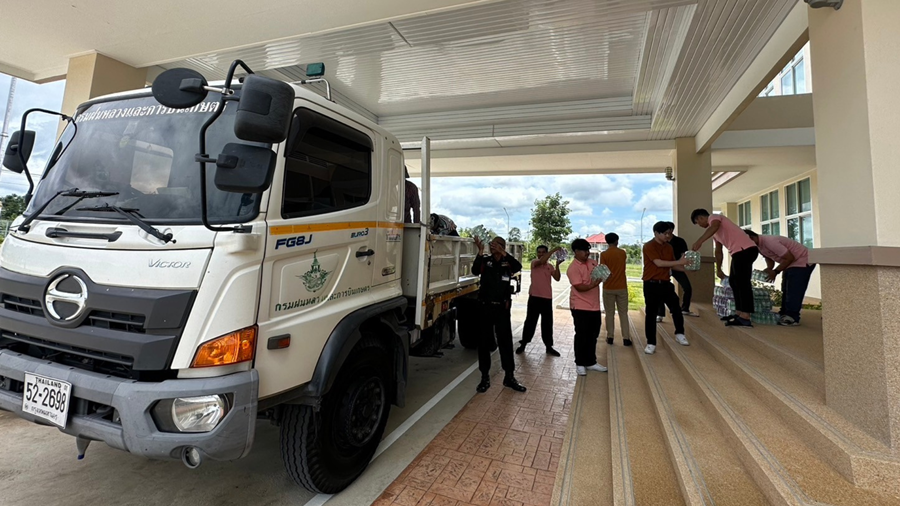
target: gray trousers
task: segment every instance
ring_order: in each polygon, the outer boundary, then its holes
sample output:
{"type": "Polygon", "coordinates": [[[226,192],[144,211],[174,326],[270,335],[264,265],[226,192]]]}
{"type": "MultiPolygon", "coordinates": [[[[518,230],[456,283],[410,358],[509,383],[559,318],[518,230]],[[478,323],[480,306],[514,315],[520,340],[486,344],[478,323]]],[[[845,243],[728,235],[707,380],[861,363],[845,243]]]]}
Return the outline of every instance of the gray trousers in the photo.
{"type": "Polygon", "coordinates": [[[615,320],[616,312],[618,312],[622,335],[624,340],[630,340],[630,327],[628,323],[628,289],[616,290],[607,290],[603,289],[603,301],[605,310],[607,335],[608,338],[614,338],[616,325],[615,320]]]}

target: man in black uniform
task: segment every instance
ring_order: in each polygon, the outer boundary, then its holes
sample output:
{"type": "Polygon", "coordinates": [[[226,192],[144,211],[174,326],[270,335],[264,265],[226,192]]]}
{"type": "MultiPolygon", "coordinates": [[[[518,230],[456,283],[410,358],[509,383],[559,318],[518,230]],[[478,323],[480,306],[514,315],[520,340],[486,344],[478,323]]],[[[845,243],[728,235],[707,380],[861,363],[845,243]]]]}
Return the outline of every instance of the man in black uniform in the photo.
{"type": "Polygon", "coordinates": [[[520,262],[505,252],[506,241],[500,237],[496,237],[489,243],[490,255],[484,255],[484,243],[476,236],[475,241],[478,251],[472,267],[472,273],[481,276],[481,284],[478,297],[482,307],[481,316],[483,324],[482,331],[478,343],[479,367],[483,377],[476,389],[481,394],[490,387],[491,354],[492,350],[491,342],[495,333],[500,354],[502,367],[505,372],[503,385],[519,392],[525,392],[526,388],[518,383],[514,376],[515,364],[513,354],[513,340],[510,317],[511,297],[511,277],[522,269],[520,262]]]}
{"type": "MultiPolygon", "coordinates": [[[[686,272],[673,270],[672,276],[682,288],[683,295],[681,307],[683,315],[697,317],[699,314],[691,312],[690,308],[692,295],[692,287],[686,272]]],[[[675,260],[680,260],[684,254],[689,249],[685,240],[673,234],[669,243],[672,247],[675,255],[675,260]]],[[[661,304],[658,311],[657,321],[661,322],[665,315],[665,305],[661,304]]],[[[672,222],[666,222],[668,229],[674,231],[676,225],[672,222]]]]}

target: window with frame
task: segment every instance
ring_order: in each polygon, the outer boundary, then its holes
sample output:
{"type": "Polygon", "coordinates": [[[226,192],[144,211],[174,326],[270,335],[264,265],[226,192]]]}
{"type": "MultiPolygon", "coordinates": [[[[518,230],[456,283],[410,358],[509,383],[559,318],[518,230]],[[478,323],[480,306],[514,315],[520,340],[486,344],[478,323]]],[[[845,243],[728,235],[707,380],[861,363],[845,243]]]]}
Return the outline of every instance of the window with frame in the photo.
{"type": "Polygon", "coordinates": [[[748,202],[742,203],[738,205],[738,223],[741,228],[750,228],[752,225],[752,215],[751,204],[748,200],[748,202]]]}
{"type": "Polygon", "coordinates": [[[294,112],[286,153],[282,214],[284,219],[330,213],[365,205],[371,197],[372,162],[373,142],[369,136],[333,119],[308,109],[301,108],[294,112]]]}
{"type": "Polygon", "coordinates": [[[785,186],[786,198],[787,237],[800,243],[809,248],[814,247],[814,237],[810,178],[785,186]]]}
{"type": "Polygon", "coordinates": [[[789,95],[806,93],[806,86],[805,63],[803,57],[799,56],[789,64],[784,70],[781,77],[782,91],[782,95],[789,95]]]}
{"type": "Polygon", "coordinates": [[[761,221],[761,233],[764,235],[780,235],[780,212],[779,191],[775,190],[760,197],[761,221]]]}

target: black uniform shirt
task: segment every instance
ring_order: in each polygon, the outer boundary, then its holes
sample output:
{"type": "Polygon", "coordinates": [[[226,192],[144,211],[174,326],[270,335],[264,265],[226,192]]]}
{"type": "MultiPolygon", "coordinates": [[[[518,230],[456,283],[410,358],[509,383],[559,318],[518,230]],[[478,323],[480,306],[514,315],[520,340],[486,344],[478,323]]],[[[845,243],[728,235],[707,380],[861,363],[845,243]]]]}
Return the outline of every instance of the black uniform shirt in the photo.
{"type": "Polygon", "coordinates": [[[479,300],[487,302],[502,302],[511,300],[511,277],[522,269],[521,263],[508,254],[499,261],[492,256],[477,256],[474,261],[472,269],[473,273],[481,276],[481,286],[479,292],[479,300]]]}
{"type": "Polygon", "coordinates": [[[675,260],[680,260],[684,254],[684,253],[688,251],[688,247],[685,240],[677,236],[673,236],[670,242],[674,252],[675,260]]]}

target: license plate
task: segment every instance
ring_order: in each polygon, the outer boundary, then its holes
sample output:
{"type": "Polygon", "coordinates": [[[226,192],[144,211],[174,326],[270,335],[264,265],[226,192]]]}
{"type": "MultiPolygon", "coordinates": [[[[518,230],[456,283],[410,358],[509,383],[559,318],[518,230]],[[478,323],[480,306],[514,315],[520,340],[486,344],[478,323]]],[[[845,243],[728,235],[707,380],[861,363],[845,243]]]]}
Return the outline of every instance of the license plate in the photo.
{"type": "Polygon", "coordinates": [[[64,429],[66,425],[69,406],[71,398],[71,384],[64,381],[26,373],[25,378],[25,386],[23,398],[23,411],[50,422],[64,429]]]}

